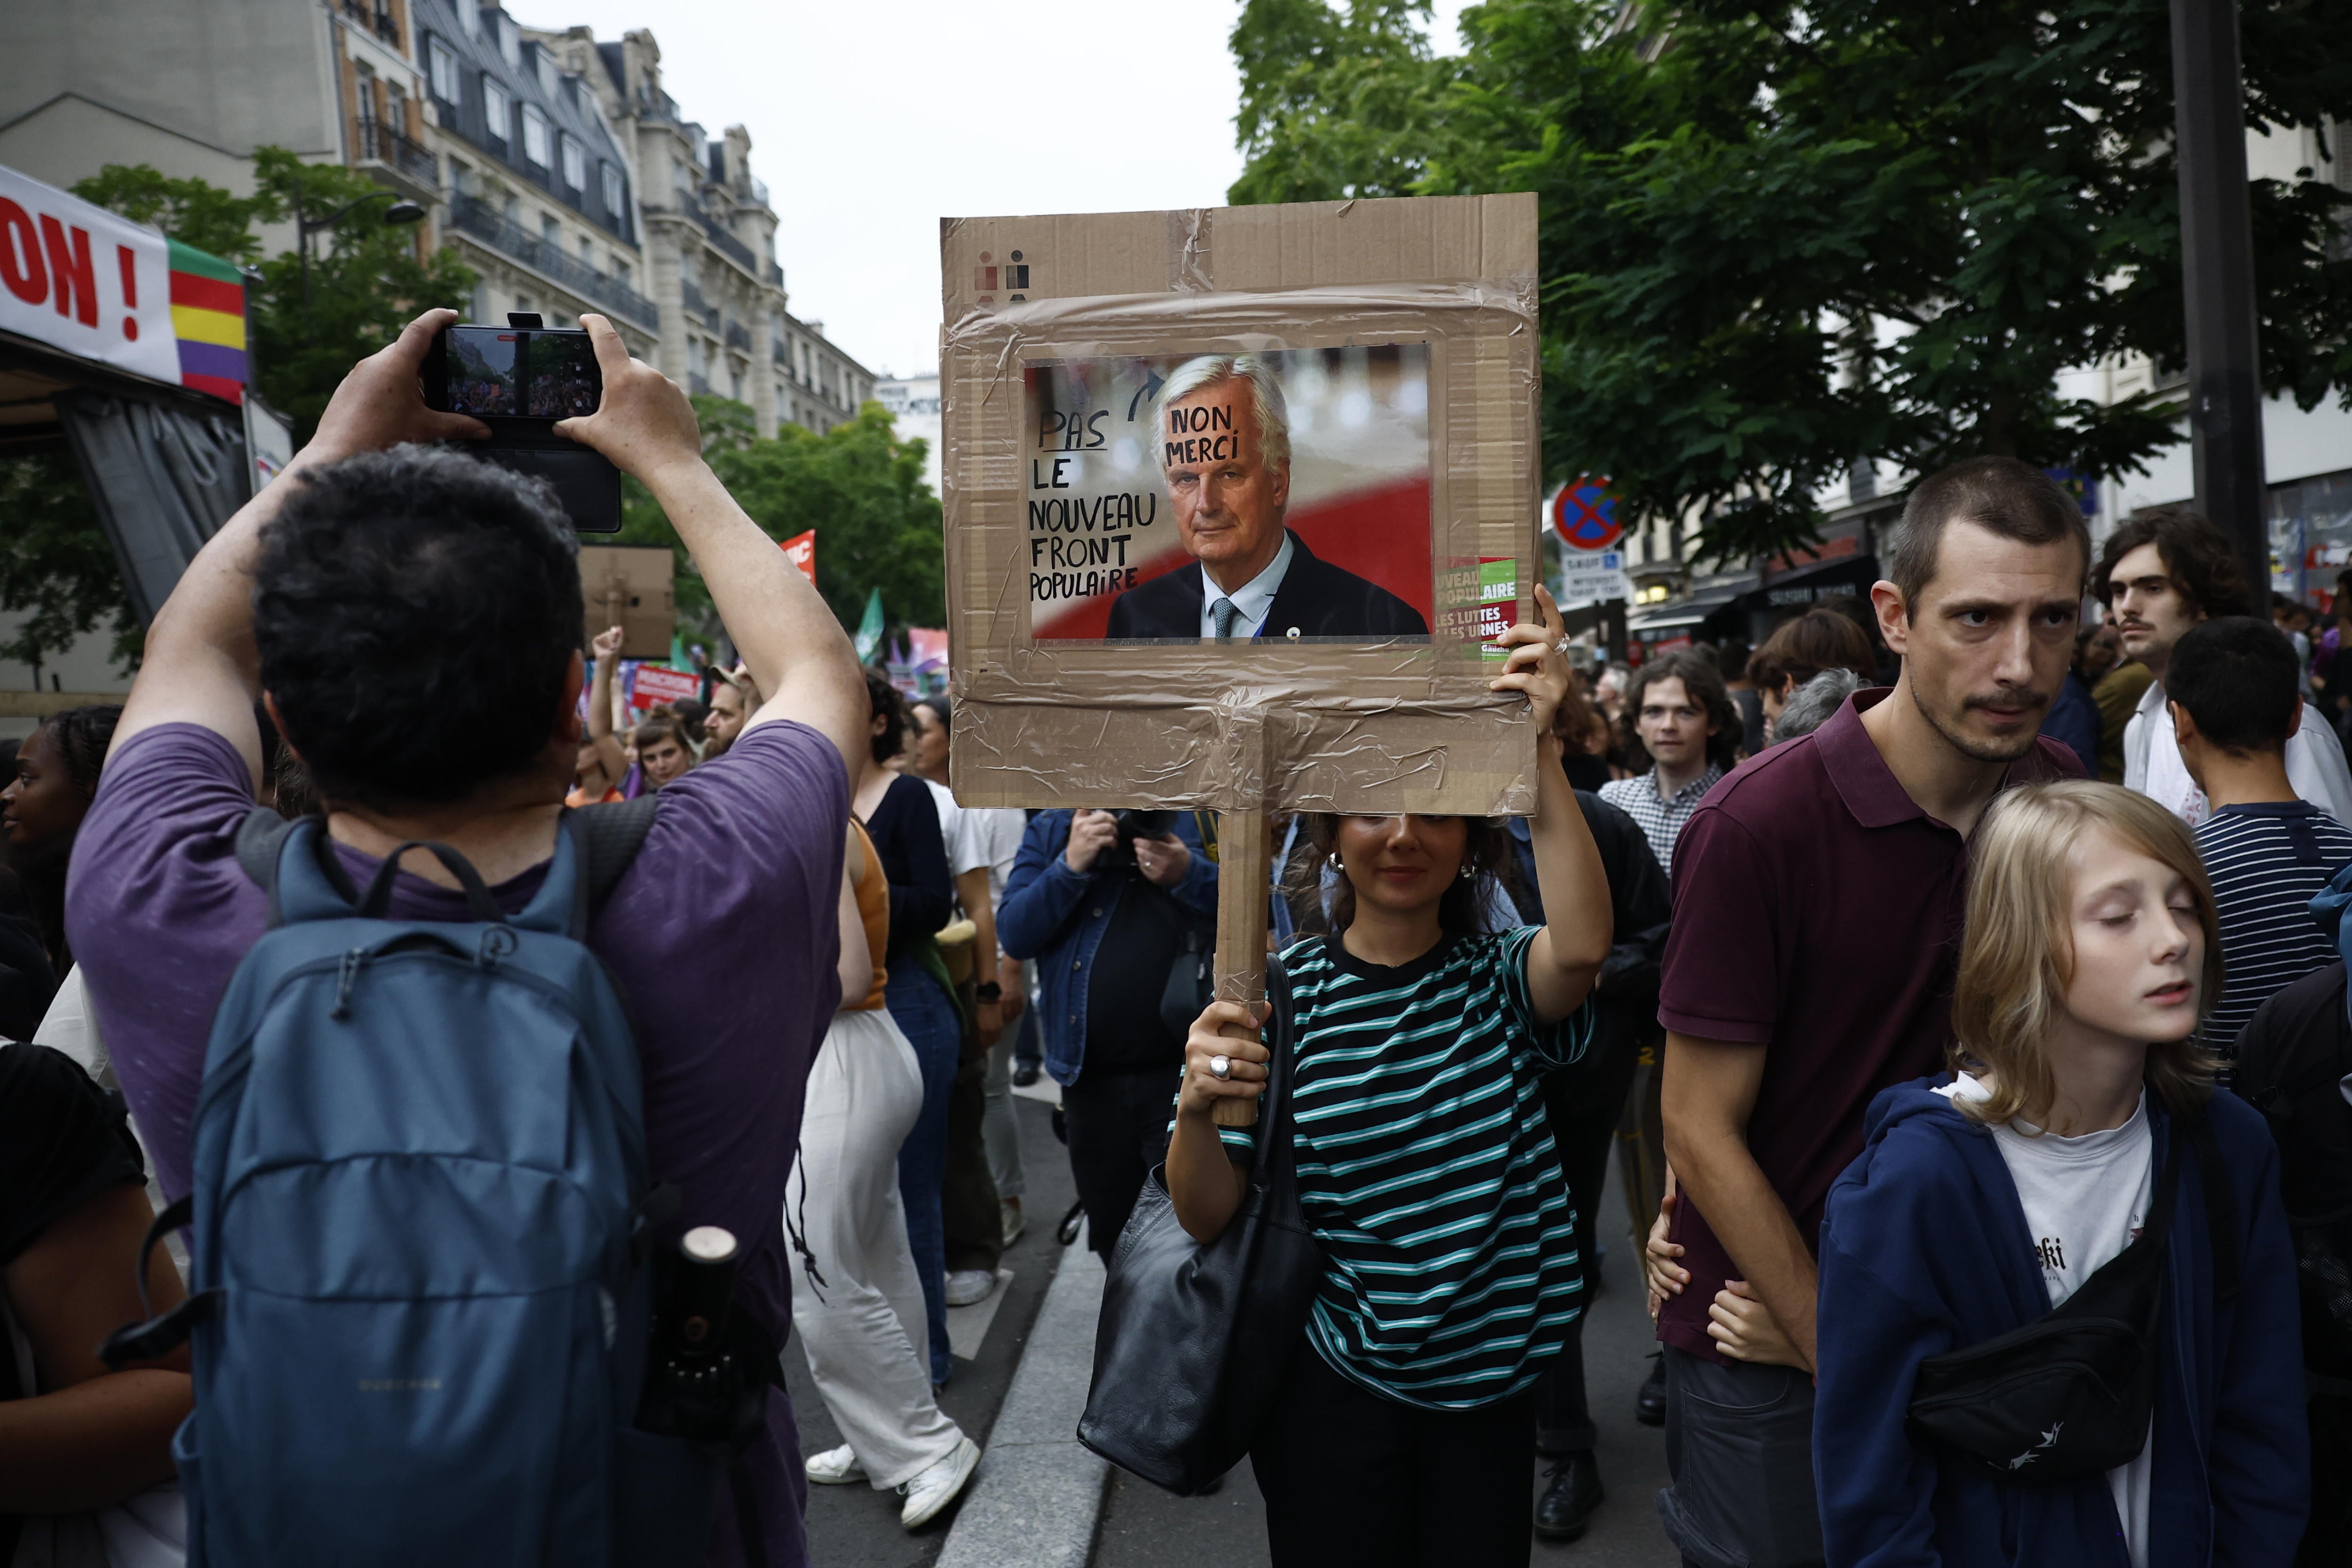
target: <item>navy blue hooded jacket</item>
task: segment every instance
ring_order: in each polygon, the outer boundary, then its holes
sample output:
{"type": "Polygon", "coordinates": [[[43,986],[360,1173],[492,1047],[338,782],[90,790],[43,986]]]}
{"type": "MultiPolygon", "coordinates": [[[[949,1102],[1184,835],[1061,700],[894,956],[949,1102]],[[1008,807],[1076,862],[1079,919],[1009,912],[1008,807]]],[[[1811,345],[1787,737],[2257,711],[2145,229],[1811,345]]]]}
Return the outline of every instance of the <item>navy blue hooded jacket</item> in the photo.
{"type": "MultiPolygon", "coordinates": [[[[1894,1086],[1875,1098],[1866,1120],[1866,1149],[1833,1185],[1821,1234],[1815,1464],[1830,1568],[1930,1564],[2129,1568],[2119,1520],[2105,1477],[2040,1489],[1984,1479],[1905,1429],[1919,1362],[1991,1339],[2044,1316],[2051,1308],[2018,1193],[1992,1136],[1933,1091],[1948,1076],[1894,1086]]],[[[2214,1092],[2209,1116],[2233,1188],[2230,1224],[2242,1239],[2242,1288],[2234,1302],[2216,1303],[2205,1194],[2192,1151],[2184,1149],[2170,1237],[2153,1436],[2148,1568],[2290,1564],[2305,1527],[2308,1463],[2294,1264],[2279,1194],[2276,1152],[2261,1115],[2226,1091],[2214,1092]]],[[[2153,1093],[2147,1105],[2158,1171],[2171,1144],[2171,1119],[2153,1093]]]]}

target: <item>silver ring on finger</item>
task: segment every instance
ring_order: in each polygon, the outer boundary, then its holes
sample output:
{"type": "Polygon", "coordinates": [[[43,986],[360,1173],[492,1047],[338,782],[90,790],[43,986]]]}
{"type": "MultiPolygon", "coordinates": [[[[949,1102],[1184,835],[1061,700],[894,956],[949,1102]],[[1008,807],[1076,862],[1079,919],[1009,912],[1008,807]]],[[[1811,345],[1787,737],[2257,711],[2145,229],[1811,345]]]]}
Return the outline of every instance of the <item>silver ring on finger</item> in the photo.
{"type": "Polygon", "coordinates": [[[1221,1054],[1212,1057],[1208,1067],[1212,1076],[1221,1081],[1228,1081],[1231,1078],[1231,1059],[1229,1056],[1221,1054]]]}

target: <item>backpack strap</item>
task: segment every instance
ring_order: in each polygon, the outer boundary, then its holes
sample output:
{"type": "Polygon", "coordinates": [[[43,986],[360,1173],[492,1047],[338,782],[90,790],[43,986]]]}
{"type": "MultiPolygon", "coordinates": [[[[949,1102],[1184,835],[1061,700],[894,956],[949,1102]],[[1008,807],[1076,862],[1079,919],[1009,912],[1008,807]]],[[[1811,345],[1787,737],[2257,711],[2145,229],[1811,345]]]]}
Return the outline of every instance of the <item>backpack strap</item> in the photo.
{"type": "MultiPolygon", "coordinates": [[[[648,794],[628,801],[595,805],[566,812],[584,874],[579,879],[582,900],[575,921],[575,934],[584,938],[587,919],[601,907],[634,861],[654,821],[659,796],[648,794]]],[[[234,848],[240,868],[269,895],[269,925],[282,923],[277,877],[285,843],[302,823],[284,818],[271,807],[257,806],[241,821],[234,848]]],[[[321,855],[322,867],[339,891],[357,904],[362,896],[333,855],[321,855]]]]}
{"type": "Polygon", "coordinates": [[[2202,1180],[2214,1263],[2217,1302],[2234,1300],[2240,1289],[2240,1251],[2231,1180],[2204,1108],[2200,1106],[2175,1116],[2175,1128],[2186,1132],[2194,1151],[2202,1180]]]}
{"type": "Polygon", "coordinates": [[[635,858],[653,823],[660,796],[648,793],[626,801],[596,804],[566,812],[566,818],[583,872],[578,879],[579,897],[575,906],[574,936],[584,941],[589,921],[599,911],[635,858]]]}
{"type": "MultiPolygon", "coordinates": [[[[278,873],[284,844],[299,825],[299,820],[287,819],[272,807],[257,805],[243,818],[235,838],[235,852],[239,866],[250,879],[264,889],[268,899],[268,924],[274,929],[283,922],[278,881],[278,873]]],[[[343,889],[349,896],[356,897],[355,889],[343,889]]]]}

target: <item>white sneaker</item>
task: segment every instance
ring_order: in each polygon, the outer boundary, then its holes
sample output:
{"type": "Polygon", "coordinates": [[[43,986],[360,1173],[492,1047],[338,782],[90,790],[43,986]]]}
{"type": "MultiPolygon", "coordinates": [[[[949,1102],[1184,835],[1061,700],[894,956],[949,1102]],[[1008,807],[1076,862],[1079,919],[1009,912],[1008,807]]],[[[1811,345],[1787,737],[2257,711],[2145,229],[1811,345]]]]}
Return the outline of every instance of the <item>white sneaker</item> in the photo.
{"type": "Polygon", "coordinates": [[[945,1300],[948,1307],[961,1307],[972,1305],[983,1300],[991,1294],[996,1285],[996,1274],[992,1270],[972,1269],[948,1272],[945,1281],[945,1300]]]}
{"type": "Polygon", "coordinates": [[[1022,1202],[1018,1197],[1000,1200],[1003,1247],[1009,1250],[1025,1233],[1025,1220],[1022,1202]]]}
{"type": "Polygon", "coordinates": [[[901,1515],[902,1526],[910,1531],[922,1527],[955,1500],[969,1483],[982,1455],[979,1447],[968,1437],[963,1437],[950,1455],[922,1471],[915,1479],[899,1489],[906,1498],[901,1515]]]}
{"type": "Polygon", "coordinates": [[[835,1448],[808,1456],[803,1462],[807,1479],[813,1483],[825,1485],[841,1485],[866,1479],[867,1473],[849,1445],[845,1444],[835,1448]]]}

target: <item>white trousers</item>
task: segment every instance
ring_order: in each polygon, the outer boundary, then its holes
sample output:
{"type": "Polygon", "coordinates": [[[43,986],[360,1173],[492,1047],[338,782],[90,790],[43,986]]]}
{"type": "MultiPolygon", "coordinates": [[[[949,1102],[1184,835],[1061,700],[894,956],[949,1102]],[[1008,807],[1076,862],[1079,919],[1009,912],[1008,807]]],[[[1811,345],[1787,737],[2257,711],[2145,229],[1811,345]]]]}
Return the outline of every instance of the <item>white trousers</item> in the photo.
{"type": "Polygon", "coordinates": [[[824,1284],[814,1281],[797,1248],[787,1247],[793,1272],[793,1321],[812,1373],[834,1419],[877,1490],[902,1485],[953,1451],[963,1434],[939,1408],[929,1380],[925,1302],[910,1249],[898,1183],[897,1153],[921,1112],[923,1089],[916,1051],[886,1010],[835,1013],[808,1079],[798,1164],[787,1190],[788,1216],[801,1227],[824,1284]]]}

